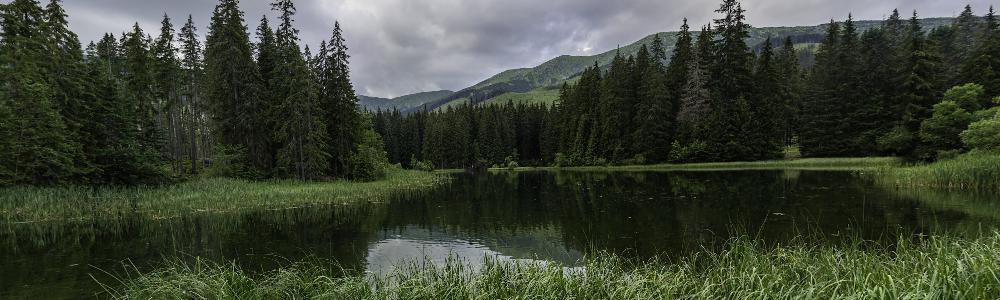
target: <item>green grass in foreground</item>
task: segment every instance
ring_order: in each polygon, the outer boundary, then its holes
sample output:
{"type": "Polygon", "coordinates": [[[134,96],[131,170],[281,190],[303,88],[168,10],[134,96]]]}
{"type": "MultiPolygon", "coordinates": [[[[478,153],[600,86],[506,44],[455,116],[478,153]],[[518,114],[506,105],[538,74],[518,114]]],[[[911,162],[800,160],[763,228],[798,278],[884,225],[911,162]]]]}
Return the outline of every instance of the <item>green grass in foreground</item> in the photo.
{"type": "Polygon", "coordinates": [[[538,168],[545,170],[563,170],[586,171],[609,170],[644,171],[677,170],[706,170],[710,171],[725,170],[766,169],[813,169],[836,170],[860,170],[883,167],[890,167],[900,165],[900,159],[891,157],[870,157],[868,158],[811,158],[792,160],[783,160],[748,162],[695,163],[691,164],[665,164],[629,166],[595,167],[538,168]]]}
{"type": "Polygon", "coordinates": [[[0,221],[4,224],[32,223],[48,221],[89,220],[122,214],[139,215],[154,219],[174,218],[189,213],[232,213],[265,210],[274,210],[316,205],[349,205],[360,201],[379,202],[398,192],[422,189],[440,184],[445,180],[442,176],[427,172],[400,170],[390,170],[386,179],[373,182],[359,182],[343,181],[303,184],[292,181],[252,182],[237,179],[217,178],[190,182],[162,188],[108,188],[94,189],[83,187],[44,188],[34,187],[15,187],[0,190],[0,221]]]}
{"type": "Polygon", "coordinates": [[[879,167],[875,172],[865,173],[865,177],[873,180],[880,185],[894,187],[922,187],[945,188],[1000,188],[1000,155],[989,153],[980,153],[972,152],[950,160],[944,160],[929,164],[906,167],[879,167]]]}
{"type": "Polygon", "coordinates": [[[262,274],[250,274],[237,268],[234,263],[217,264],[200,261],[189,263],[173,260],[157,271],[141,274],[135,272],[125,275],[119,287],[105,286],[113,299],[995,299],[1000,298],[1000,233],[994,233],[971,241],[950,237],[931,237],[918,244],[902,238],[893,252],[861,240],[841,246],[812,246],[803,241],[789,246],[767,247],[745,236],[733,239],[717,252],[706,251],[670,264],[652,261],[637,266],[610,255],[593,258],[582,268],[565,268],[556,264],[506,262],[489,259],[481,266],[472,266],[453,259],[442,265],[406,264],[384,275],[372,274],[336,278],[338,267],[316,262],[295,264],[262,274]]]}

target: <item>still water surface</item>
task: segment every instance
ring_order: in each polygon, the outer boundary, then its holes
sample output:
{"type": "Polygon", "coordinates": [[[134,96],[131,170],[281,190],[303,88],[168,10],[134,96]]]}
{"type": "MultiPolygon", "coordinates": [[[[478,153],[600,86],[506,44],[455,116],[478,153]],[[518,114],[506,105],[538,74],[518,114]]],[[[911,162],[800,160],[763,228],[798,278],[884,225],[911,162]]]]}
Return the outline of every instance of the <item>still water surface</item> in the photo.
{"type": "Polygon", "coordinates": [[[153,220],[124,217],[115,220],[24,225],[0,234],[0,299],[92,299],[103,290],[97,281],[111,285],[129,268],[147,271],[159,266],[165,257],[198,257],[220,261],[236,260],[247,271],[269,270],[288,263],[310,258],[332,259],[348,269],[385,272],[405,261],[440,262],[454,257],[475,264],[488,255],[505,260],[538,260],[576,267],[587,255],[605,251],[638,260],[682,256],[737,234],[748,234],[767,243],[786,243],[798,236],[818,233],[834,242],[848,235],[891,244],[900,235],[960,234],[968,231],[992,230],[1000,217],[1000,197],[994,192],[886,189],[872,186],[848,172],[783,170],[705,172],[538,172],[455,174],[450,183],[430,191],[398,196],[388,201],[341,207],[319,207],[240,214],[193,214],[177,219],[153,220]]]}

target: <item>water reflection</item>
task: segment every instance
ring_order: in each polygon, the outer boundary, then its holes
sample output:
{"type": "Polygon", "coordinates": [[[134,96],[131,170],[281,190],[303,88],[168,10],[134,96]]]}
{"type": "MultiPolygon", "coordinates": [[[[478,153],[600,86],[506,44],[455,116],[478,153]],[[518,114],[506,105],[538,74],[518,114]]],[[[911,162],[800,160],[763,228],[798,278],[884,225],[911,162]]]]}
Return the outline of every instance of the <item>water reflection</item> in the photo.
{"type": "Polygon", "coordinates": [[[429,192],[400,195],[387,203],[303,208],[235,214],[192,214],[172,219],[152,220],[124,214],[94,221],[55,222],[8,225],[0,235],[0,299],[90,298],[101,289],[90,276],[106,283],[115,279],[100,270],[118,273],[126,260],[142,271],[155,268],[164,256],[238,261],[245,270],[271,270],[279,265],[313,257],[333,259],[348,270],[382,272],[402,260],[440,262],[452,256],[474,263],[489,255],[505,260],[543,260],[574,266],[588,255],[605,251],[640,260],[655,257],[685,255],[729,238],[733,234],[749,234],[771,244],[786,243],[802,234],[819,234],[834,242],[848,235],[885,243],[895,242],[898,234],[953,234],[994,228],[1000,215],[996,192],[905,190],[875,188],[846,172],[795,171],[753,171],[697,172],[506,172],[455,175],[453,182],[429,192]]]}

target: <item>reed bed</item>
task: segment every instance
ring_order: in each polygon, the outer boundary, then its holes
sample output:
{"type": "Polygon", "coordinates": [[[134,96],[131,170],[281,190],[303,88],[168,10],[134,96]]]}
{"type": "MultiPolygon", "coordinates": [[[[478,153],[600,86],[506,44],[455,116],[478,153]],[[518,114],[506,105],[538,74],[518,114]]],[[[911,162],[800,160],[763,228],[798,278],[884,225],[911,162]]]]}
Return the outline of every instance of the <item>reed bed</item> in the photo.
{"type": "Polygon", "coordinates": [[[904,187],[908,188],[919,187],[965,189],[993,189],[1000,188],[1000,155],[991,153],[973,152],[948,160],[944,160],[933,163],[906,167],[879,167],[872,172],[864,173],[864,177],[871,179],[879,185],[891,187],[904,187]]]}
{"type": "Polygon", "coordinates": [[[226,178],[207,179],[161,188],[106,188],[66,187],[58,188],[16,187],[0,190],[0,220],[8,226],[32,223],[92,220],[138,216],[151,219],[169,219],[188,214],[209,213],[241,213],[257,211],[290,209],[321,205],[351,205],[359,203],[375,203],[386,201],[395,193],[424,189],[442,184],[446,180],[445,176],[425,172],[402,170],[392,170],[386,179],[374,182],[359,182],[343,181],[303,184],[292,181],[253,182],[226,178]]]}
{"type": "Polygon", "coordinates": [[[488,258],[482,265],[474,266],[459,260],[449,260],[441,265],[405,263],[387,273],[370,273],[339,277],[333,274],[344,274],[336,265],[314,261],[294,264],[260,274],[252,274],[239,269],[235,263],[185,262],[180,259],[169,259],[163,268],[148,273],[130,272],[120,277],[121,285],[106,287],[110,299],[995,299],[1000,298],[1000,231],[972,239],[949,237],[930,237],[920,240],[900,239],[892,248],[859,239],[838,246],[801,240],[785,246],[767,246],[746,236],[734,238],[715,251],[705,250],[672,263],[653,261],[636,264],[609,254],[601,254],[591,258],[581,268],[568,268],[552,263],[536,263],[488,258]]]}
{"type": "Polygon", "coordinates": [[[553,170],[594,171],[608,170],[641,171],[713,171],[765,169],[763,170],[780,169],[825,170],[845,170],[849,171],[891,167],[901,165],[901,160],[893,157],[867,157],[865,158],[811,158],[791,160],[782,160],[747,162],[694,163],[690,164],[666,164],[627,166],[547,168],[538,169],[553,170]]]}

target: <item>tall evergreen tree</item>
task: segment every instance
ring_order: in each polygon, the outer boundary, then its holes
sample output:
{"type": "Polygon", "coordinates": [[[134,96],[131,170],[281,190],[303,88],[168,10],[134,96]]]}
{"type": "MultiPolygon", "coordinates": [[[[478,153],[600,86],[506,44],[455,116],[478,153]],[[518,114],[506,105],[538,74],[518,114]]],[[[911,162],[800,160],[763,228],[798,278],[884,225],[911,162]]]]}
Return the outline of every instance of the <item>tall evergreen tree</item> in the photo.
{"type": "Polygon", "coordinates": [[[961,82],[966,83],[975,83],[984,87],[985,91],[985,97],[990,98],[1000,96],[1000,27],[997,20],[992,5],[980,25],[982,33],[976,48],[972,51],[968,63],[964,64],[960,74],[961,82]]]}
{"type": "MultiPolygon", "coordinates": [[[[180,82],[182,86],[181,97],[181,106],[187,108],[188,138],[191,162],[191,168],[193,172],[198,172],[197,164],[199,155],[198,138],[200,132],[205,132],[199,121],[203,114],[201,101],[202,97],[201,81],[204,77],[202,65],[202,46],[198,38],[197,29],[190,14],[188,20],[178,34],[178,39],[181,45],[181,52],[184,58],[180,63],[180,82]]],[[[202,141],[201,145],[202,149],[207,146],[202,141]]]]}
{"type": "Polygon", "coordinates": [[[214,11],[206,40],[204,63],[206,75],[205,85],[206,103],[213,121],[213,131],[222,147],[236,157],[230,164],[235,176],[250,177],[254,178],[263,176],[263,172],[272,168],[267,165],[267,153],[271,130],[264,128],[263,123],[264,117],[261,110],[255,83],[259,81],[259,75],[252,56],[252,48],[246,26],[244,25],[243,12],[239,10],[238,0],[220,0],[214,11]]]}
{"type": "Polygon", "coordinates": [[[280,12],[279,19],[281,23],[275,32],[275,39],[278,55],[277,67],[281,75],[271,80],[272,92],[279,100],[273,117],[277,120],[276,124],[275,139],[280,147],[277,154],[277,167],[300,181],[312,181],[325,174],[329,167],[330,154],[326,152],[328,139],[326,124],[322,107],[319,103],[318,86],[309,64],[310,57],[303,57],[298,45],[298,30],[291,26],[296,9],[290,0],[280,0],[272,4],[272,9],[280,12]]]}
{"type": "Polygon", "coordinates": [[[5,82],[0,88],[0,141],[0,153],[4,153],[0,158],[0,184],[60,184],[78,171],[73,164],[74,143],[57,106],[56,93],[46,78],[47,71],[42,63],[51,60],[46,48],[48,38],[45,31],[45,12],[35,0],[17,0],[0,7],[0,65],[3,70],[0,74],[0,82],[5,82]]]}
{"type": "Polygon", "coordinates": [[[334,175],[344,175],[349,169],[349,158],[362,140],[361,118],[356,109],[358,100],[350,79],[347,49],[339,22],[335,22],[331,38],[326,44],[325,52],[319,55],[324,56],[320,78],[321,93],[320,100],[321,105],[326,109],[325,120],[331,139],[328,152],[332,155],[332,164],[330,169],[334,175]]]}

